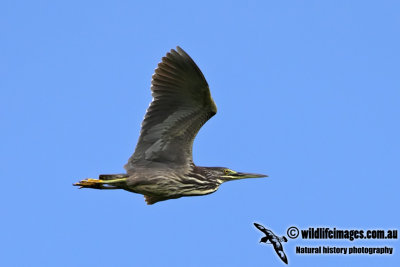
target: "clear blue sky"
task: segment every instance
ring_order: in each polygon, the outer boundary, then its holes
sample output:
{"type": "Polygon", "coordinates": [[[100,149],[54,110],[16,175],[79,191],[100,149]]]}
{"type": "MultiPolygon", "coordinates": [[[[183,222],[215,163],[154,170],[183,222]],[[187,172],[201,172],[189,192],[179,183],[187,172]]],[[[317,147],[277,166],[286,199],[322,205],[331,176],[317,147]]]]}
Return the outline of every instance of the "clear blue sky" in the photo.
{"type": "MultiPolygon", "coordinates": [[[[398,1],[249,1],[240,4],[227,1],[122,1],[2,1],[0,5],[0,63],[1,177],[0,266],[283,266],[270,245],[260,245],[261,232],[254,228],[253,222],[259,222],[279,235],[285,235],[287,228],[293,225],[302,228],[322,226],[352,229],[399,229],[400,97],[400,5],[398,1]],[[120,191],[79,190],[71,185],[79,179],[105,173],[120,173],[135,147],[144,113],[151,99],[150,88],[151,75],[163,55],[178,45],[186,50],[200,67],[208,81],[219,112],[201,130],[194,144],[195,164],[206,166],[225,166],[236,170],[270,174],[269,178],[237,181],[224,184],[213,195],[177,199],[146,206],[143,196],[120,191]]],[[[399,241],[307,241],[296,239],[283,244],[291,266],[400,266],[399,241]],[[388,246],[395,248],[395,255],[319,256],[296,255],[294,248],[299,245],[388,246]]]]}

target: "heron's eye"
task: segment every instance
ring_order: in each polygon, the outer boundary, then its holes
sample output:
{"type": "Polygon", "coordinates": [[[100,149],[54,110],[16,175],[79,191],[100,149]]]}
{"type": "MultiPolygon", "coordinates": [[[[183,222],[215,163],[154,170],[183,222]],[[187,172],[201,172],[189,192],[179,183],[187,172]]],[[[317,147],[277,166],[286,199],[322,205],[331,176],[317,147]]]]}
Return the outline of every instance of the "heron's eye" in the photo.
{"type": "Polygon", "coordinates": [[[224,171],[225,175],[226,175],[230,174],[230,170],[226,169],[224,171]]]}

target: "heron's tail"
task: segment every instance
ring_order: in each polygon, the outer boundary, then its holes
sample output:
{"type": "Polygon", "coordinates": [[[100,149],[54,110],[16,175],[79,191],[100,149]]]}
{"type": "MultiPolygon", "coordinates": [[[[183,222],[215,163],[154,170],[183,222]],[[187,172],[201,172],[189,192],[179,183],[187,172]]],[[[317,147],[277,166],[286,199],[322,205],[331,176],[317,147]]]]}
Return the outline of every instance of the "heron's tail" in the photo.
{"type": "Polygon", "coordinates": [[[112,180],[117,179],[126,178],[129,176],[126,174],[100,174],[99,177],[100,180],[112,180]]]}

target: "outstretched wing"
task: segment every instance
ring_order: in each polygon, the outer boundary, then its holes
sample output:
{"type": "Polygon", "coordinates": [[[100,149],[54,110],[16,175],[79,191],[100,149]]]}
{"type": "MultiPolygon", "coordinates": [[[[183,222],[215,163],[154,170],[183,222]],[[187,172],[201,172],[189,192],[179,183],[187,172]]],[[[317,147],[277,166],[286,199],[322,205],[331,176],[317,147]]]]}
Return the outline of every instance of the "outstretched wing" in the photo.
{"type": "Polygon", "coordinates": [[[275,250],[278,255],[281,259],[281,260],[287,264],[288,264],[288,261],[285,253],[284,253],[282,244],[279,242],[277,242],[273,244],[275,250]]]}
{"type": "Polygon", "coordinates": [[[209,119],[216,114],[217,110],[216,106],[211,96],[207,82],[202,73],[193,60],[178,46],[176,50],[172,49],[162,60],[158,65],[152,78],[152,85],[151,87],[153,99],[148,109],[143,122],[139,139],[134,153],[130,158],[124,168],[129,172],[136,166],[145,166],[151,163],[158,162],[179,165],[187,165],[192,163],[192,146],[195,137],[202,126],[209,119]]]}
{"type": "Polygon", "coordinates": [[[270,231],[263,226],[257,223],[254,223],[255,227],[261,231],[266,234],[270,234],[267,232],[270,231]]]}

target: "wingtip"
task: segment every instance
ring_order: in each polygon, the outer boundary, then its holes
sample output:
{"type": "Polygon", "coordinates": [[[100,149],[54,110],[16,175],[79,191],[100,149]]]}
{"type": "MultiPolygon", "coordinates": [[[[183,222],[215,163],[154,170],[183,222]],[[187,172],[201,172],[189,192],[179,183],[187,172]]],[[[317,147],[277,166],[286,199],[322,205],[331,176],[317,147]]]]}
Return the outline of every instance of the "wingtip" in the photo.
{"type": "Polygon", "coordinates": [[[258,230],[260,226],[263,226],[261,224],[254,222],[254,224],[253,222],[254,226],[258,228],[258,230]]]}
{"type": "Polygon", "coordinates": [[[184,56],[190,57],[180,46],[176,46],[176,51],[179,55],[184,56]]]}

